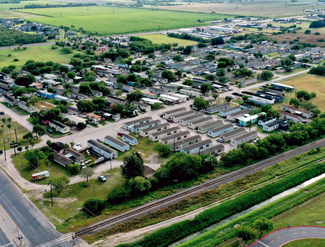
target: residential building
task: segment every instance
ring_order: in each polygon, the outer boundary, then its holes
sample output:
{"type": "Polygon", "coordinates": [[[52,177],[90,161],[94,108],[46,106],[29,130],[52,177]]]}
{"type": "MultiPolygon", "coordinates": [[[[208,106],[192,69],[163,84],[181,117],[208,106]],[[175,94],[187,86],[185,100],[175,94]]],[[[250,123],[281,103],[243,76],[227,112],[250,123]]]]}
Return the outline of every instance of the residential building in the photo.
{"type": "Polygon", "coordinates": [[[132,126],[136,126],[144,123],[149,123],[147,122],[153,121],[152,117],[148,116],[150,117],[139,118],[132,121],[131,121],[124,123],[123,124],[123,128],[127,130],[129,130],[132,126]]]}
{"type": "Polygon", "coordinates": [[[178,151],[182,148],[184,148],[188,146],[201,141],[202,139],[203,138],[199,135],[194,135],[196,136],[190,136],[181,140],[175,142],[169,143],[173,151],[178,151]]]}
{"type": "Polygon", "coordinates": [[[151,106],[147,104],[140,102],[134,101],[133,100],[132,105],[137,106],[139,110],[141,110],[147,112],[151,110],[151,106]]]}
{"type": "Polygon", "coordinates": [[[183,94],[184,94],[191,97],[202,97],[202,93],[201,92],[197,92],[193,90],[180,89],[180,93],[183,94]]]}
{"type": "Polygon", "coordinates": [[[77,93],[79,92],[74,92],[72,91],[69,97],[76,100],[87,100],[88,98],[89,97],[83,94],[77,93]]]}
{"type": "Polygon", "coordinates": [[[69,158],[74,160],[76,162],[74,163],[79,163],[79,164],[84,162],[85,160],[85,158],[83,154],[78,152],[78,151],[71,149],[67,148],[66,150],[65,148],[65,156],[69,158]]]}
{"type": "Polygon", "coordinates": [[[146,91],[142,91],[144,95],[144,97],[151,99],[156,99],[157,98],[157,94],[146,91]]]}
{"type": "Polygon", "coordinates": [[[69,114],[78,116],[79,114],[79,112],[78,108],[73,107],[69,106],[66,106],[67,112],[69,114]]]}
{"type": "Polygon", "coordinates": [[[51,93],[48,92],[43,90],[44,91],[39,91],[37,94],[39,97],[44,98],[54,99],[55,98],[55,94],[51,93]]]}
{"type": "Polygon", "coordinates": [[[140,136],[145,137],[149,135],[151,133],[157,132],[162,130],[166,130],[166,129],[170,128],[170,124],[168,123],[164,123],[162,124],[156,125],[151,127],[140,130],[140,136]]]}
{"type": "Polygon", "coordinates": [[[50,119],[49,121],[49,125],[50,127],[55,129],[57,131],[61,133],[68,133],[70,131],[70,127],[56,120],[50,119]]]}
{"type": "Polygon", "coordinates": [[[227,108],[229,109],[221,110],[219,111],[219,115],[222,117],[226,117],[231,114],[237,112],[239,112],[241,110],[240,106],[234,106],[236,107],[227,108]]]}
{"type": "Polygon", "coordinates": [[[202,151],[205,149],[213,146],[213,142],[209,139],[208,140],[204,140],[188,146],[180,149],[180,152],[182,152],[190,154],[201,154],[201,150],[202,151]]]}
{"type": "Polygon", "coordinates": [[[185,111],[187,112],[182,112],[182,113],[171,116],[170,115],[170,119],[171,119],[175,122],[179,122],[181,120],[185,118],[191,117],[192,115],[192,117],[196,116],[196,112],[194,111],[185,111]]]}
{"type": "Polygon", "coordinates": [[[266,117],[268,118],[258,120],[258,125],[264,126],[276,121],[277,119],[273,117],[266,117]]]}
{"type": "Polygon", "coordinates": [[[252,131],[252,132],[247,133],[237,137],[235,137],[232,139],[231,140],[231,145],[236,146],[242,143],[244,143],[250,141],[254,139],[258,136],[256,131],[252,131]]]}
{"type": "Polygon", "coordinates": [[[142,124],[136,125],[131,126],[130,131],[135,133],[139,133],[140,131],[151,127],[156,126],[161,124],[161,121],[159,120],[153,120],[155,121],[146,122],[142,124]]]}
{"type": "Polygon", "coordinates": [[[122,137],[123,141],[124,141],[128,143],[129,143],[129,145],[133,146],[137,144],[138,143],[136,138],[133,137],[129,135],[124,133],[122,137]]]}
{"type": "Polygon", "coordinates": [[[214,146],[204,149],[199,153],[202,154],[217,155],[218,155],[224,152],[225,149],[224,146],[225,145],[219,144],[215,146],[214,146]]]}
{"type": "Polygon", "coordinates": [[[87,117],[93,124],[98,125],[102,119],[101,116],[97,115],[93,113],[84,113],[82,114],[87,116],[87,117]]]}
{"type": "Polygon", "coordinates": [[[18,103],[18,101],[14,98],[8,95],[4,95],[5,101],[7,103],[12,106],[16,106],[18,103]]]}
{"type": "Polygon", "coordinates": [[[69,102],[72,100],[70,99],[67,97],[66,97],[59,95],[55,95],[54,99],[55,97],[55,100],[61,101],[66,100],[64,101],[69,102]]]}
{"type": "Polygon", "coordinates": [[[24,101],[19,101],[18,104],[19,107],[24,110],[30,113],[33,112],[37,111],[35,107],[36,106],[31,105],[27,106],[27,103],[24,101]]]}
{"type": "Polygon", "coordinates": [[[149,135],[149,139],[152,141],[157,141],[162,138],[166,137],[170,135],[173,135],[180,132],[180,129],[177,125],[176,127],[165,129],[167,130],[163,130],[158,132],[150,133],[149,135]]]}
{"type": "Polygon", "coordinates": [[[54,153],[53,156],[55,162],[66,168],[68,168],[68,167],[72,162],[73,161],[64,155],[60,153],[54,153]]]}
{"type": "Polygon", "coordinates": [[[279,119],[275,121],[267,124],[263,126],[263,130],[267,132],[269,132],[273,131],[277,129],[280,129],[285,130],[289,128],[289,125],[287,124],[287,120],[283,119],[279,119]]]}
{"type": "Polygon", "coordinates": [[[176,104],[180,103],[180,99],[175,97],[173,97],[169,95],[165,94],[161,94],[160,97],[160,98],[165,104],[170,105],[176,104]]]}
{"type": "Polygon", "coordinates": [[[226,142],[231,140],[232,139],[233,139],[244,134],[245,133],[245,129],[243,128],[237,128],[239,129],[235,129],[228,132],[220,135],[220,138],[226,142]]]}
{"type": "Polygon", "coordinates": [[[224,123],[220,120],[219,120],[206,124],[198,126],[198,131],[201,133],[205,133],[212,129],[216,128],[222,125],[224,123]]]}
{"type": "Polygon", "coordinates": [[[98,154],[101,155],[107,159],[114,159],[118,157],[118,151],[112,149],[94,139],[91,139],[87,141],[87,145],[89,148],[89,149],[98,154]]]}
{"type": "Polygon", "coordinates": [[[230,103],[228,102],[226,103],[224,103],[212,106],[207,108],[206,111],[206,112],[211,114],[221,111],[225,110],[230,108],[230,103]]]}
{"type": "Polygon", "coordinates": [[[69,114],[65,115],[65,117],[69,119],[69,121],[73,123],[74,125],[78,125],[78,123],[81,123],[86,124],[86,120],[83,118],[79,117],[75,115],[67,115],[69,114]]]}
{"type": "Polygon", "coordinates": [[[299,115],[305,118],[311,118],[313,117],[313,113],[309,111],[306,111],[306,110],[293,107],[292,107],[288,105],[282,105],[281,108],[282,111],[286,111],[291,113],[292,114],[299,115]]]}
{"type": "Polygon", "coordinates": [[[179,123],[184,126],[188,125],[190,123],[195,121],[204,119],[206,117],[201,113],[197,113],[196,115],[192,116],[187,116],[187,117],[180,120],[179,123]]]}
{"type": "Polygon", "coordinates": [[[234,129],[234,126],[231,124],[227,124],[210,130],[208,131],[208,135],[211,137],[216,137],[222,134],[230,131],[234,129]]]}
{"type": "Polygon", "coordinates": [[[174,109],[163,113],[161,114],[163,118],[167,119],[168,118],[173,115],[179,112],[183,112],[187,110],[186,109],[185,107],[181,107],[181,108],[174,109]]]}
{"type": "Polygon", "coordinates": [[[227,115],[227,120],[228,120],[232,122],[236,121],[235,120],[240,118],[244,116],[250,112],[250,110],[248,109],[245,109],[238,111],[234,113],[227,115]]]}
{"type": "Polygon", "coordinates": [[[59,142],[52,142],[50,145],[50,149],[55,152],[58,153],[63,153],[63,152],[66,148],[64,144],[65,143],[59,142]]]}
{"type": "Polygon", "coordinates": [[[160,143],[166,144],[175,143],[177,141],[181,141],[179,140],[185,139],[190,136],[190,132],[188,131],[182,131],[176,134],[170,135],[166,137],[160,139],[159,142],[160,143]]]}
{"type": "Polygon", "coordinates": [[[194,129],[198,129],[199,126],[214,122],[216,120],[214,119],[210,116],[208,117],[203,118],[205,119],[200,119],[189,123],[188,126],[189,128],[194,129]]]}
{"type": "Polygon", "coordinates": [[[104,94],[100,91],[92,90],[91,94],[92,92],[92,96],[97,97],[102,97],[103,95],[104,94]]]}
{"type": "Polygon", "coordinates": [[[104,142],[107,144],[112,147],[117,149],[122,152],[128,151],[130,149],[130,145],[126,143],[112,137],[108,135],[106,137],[105,135],[104,142]]]}
{"type": "Polygon", "coordinates": [[[263,112],[261,112],[261,113],[250,116],[239,118],[239,123],[244,126],[247,126],[258,122],[259,117],[262,115],[267,115],[263,112]]]}

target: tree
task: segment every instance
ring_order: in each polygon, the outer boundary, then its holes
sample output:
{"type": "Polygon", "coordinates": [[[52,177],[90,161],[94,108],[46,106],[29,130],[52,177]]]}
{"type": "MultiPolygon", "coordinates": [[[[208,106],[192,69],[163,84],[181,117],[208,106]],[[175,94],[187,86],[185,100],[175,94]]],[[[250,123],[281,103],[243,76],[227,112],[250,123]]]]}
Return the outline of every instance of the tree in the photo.
{"type": "Polygon", "coordinates": [[[89,167],[85,168],[83,168],[80,173],[80,176],[83,178],[85,178],[87,183],[88,183],[88,180],[94,173],[93,169],[89,167]]]}
{"type": "Polygon", "coordinates": [[[169,83],[170,81],[174,81],[176,80],[176,76],[175,75],[172,71],[166,70],[164,70],[161,75],[163,79],[164,78],[168,79],[169,83]]]}
{"type": "Polygon", "coordinates": [[[243,239],[245,242],[246,243],[251,240],[255,239],[257,236],[256,232],[251,228],[247,226],[239,226],[237,229],[237,235],[238,237],[243,239]]]}
{"type": "Polygon", "coordinates": [[[88,94],[89,94],[93,91],[92,90],[90,86],[89,83],[81,83],[79,87],[79,93],[88,94]]]}
{"type": "Polygon", "coordinates": [[[263,233],[267,233],[273,230],[273,222],[272,222],[264,217],[262,217],[254,221],[254,228],[261,233],[259,234],[261,235],[263,233]]]}
{"type": "Polygon", "coordinates": [[[70,182],[69,178],[65,175],[61,175],[57,177],[51,177],[48,183],[49,186],[51,183],[55,191],[59,194],[61,193],[70,182]]]}
{"type": "Polygon", "coordinates": [[[96,73],[93,71],[89,71],[85,73],[83,77],[83,80],[88,81],[95,81],[96,79],[96,73]]]}
{"type": "Polygon", "coordinates": [[[309,29],[305,30],[304,34],[310,34],[311,32],[311,30],[307,30],[309,29]]]}
{"type": "Polygon", "coordinates": [[[15,83],[16,85],[28,87],[31,84],[36,81],[35,76],[33,75],[25,75],[27,76],[18,77],[15,81],[15,83]]]}
{"type": "Polygon", "coordinates": [[[211,154],[202,154],[200,155],[202,162],[201,160],[201,164],[200,171],[203,173],[209,172],[213,170],[217,167],[218,163],[217,158],[214,156],[209,155],[211,154]]]}
{"type": "Polygon", "coordinates": [[[93,112],[95,110],[95,106],[93,102],[89,100],[82,100],[77,102],[77,108],[82,112],[93,112]]]}
{"type": "Polygon", "coordinates": [[[263,71],[261,74],[261,79],[265,80],[269,80],[273,78],[274,74],[272,72],[268,71],[263,71]]]}
{"type": "Polygon", "coordinates": [[[146,78],[142,78],[141,80],[141,84],[142,84],[147,87],[151,87],[153,84],[153,83],[150,79],[146,78]]]}
{"type": "Polygon", "coordinates": [[[91,212],[91,214],[100,215],[101,211],[105,209],[106,205],[106,201],[102,199],[92,198],[90,198],[86,200],[82,207],[82,211],[87,215],[91,212]]]}
{"type": "Polygon", "coordinates": [[[212,96],[215,100],[219,97],[219,95],[215,93],[213,93],[212,96]]]}
{"type": "Polygon", "coordinates": [[[289,104],[295,106],[293,107],[299,108],[299,107],[301,103],[298,99],[294,98],[291,98],[289,104]]]}
{"type": "Polygon", "coordinates": [[[244,102],[246,102],[248,98],[248,96],[247,95],[243,95],[242,98],[244,102]]]}
{"type": "Polygon", "coordinates": [[[76,77],[76,73],[72,71],[70,71],[67,73],[67,77],[71,79],[74,79],[76,77]]]}
{"type": "Polygon", "coordinates": [[[229,96],[226,96],[225,98],[226,102],[229,102],[233,99],[229,96]]]}
{"type": "Polygon", "coordinates": [[[19,146],[17,149],[21,154],[22,151],[22,147],[19,146]]]}
{"type": "Polygon", "coordinates": [[[138,176],[142,176],[144,175],[143,173],[145,168],[143,164],[143,160],[140,154],[136,152],[126,157],[125,157],[123,161],[123,165],[121,165],[121,172],[122,176],[126,179],[130,179],[138,176]]]}
{"type": "Polygon", "coordinates": [[[186,46],[184,50],[183,49],[183,54],[189,55],[190,53],[191,55],[192,50],[192,46],[186,46]]]}
{"type": "Polygon", "coordinates": [[[208,61],[212,61],[215,60],[215,56],[216,55],[212,54],[209,53],[206,57],[206,58],[208,61]]]}
{"type": "Polygon", "coordinates": [[[202,98],[195,97],[194,99],[193,106],[195,109],[199,111],[205,109],[209,106],[209,101],[205,100],[202,98]]]}
{"type": "Polygon", "coordinates": [[[23,139],[27,140],[31,138],[33,138],[33,136],[32,132],[30,132],[26,133],[23,137],[23,139]]]}
{"type": "Polygon", "coordinates": [[[147,179],[141,176],[137,176],[133,178],[132,178],[128,181],[128,185],[130,188],[132,193],[139,195],[144,193],[148,191],[151,187],[151,182],[147,179]]]}
{"type": "Polygon", "coordinates": [[[216,75],[220,78],[223,76],[225,76],[225,70],[222,68],[218,68],[216,72],[216,75]]]}
{"type": "Polygon", "coordinates": [[[25,146],[25,150],[28,151],[29,150],[29,146],[25,146]]]}
{"type": "Polygon", "coordinates": [[[135,90],[134,92],[127,94],[127,100],[130,102],[134,101],[138,101],[144,96],[143,92],[142,92],[139,90],[135,90]]]}
{"type": "Polygon", "coordinates": [[[205,77],[206,80],[213,81],[216,79],[215,75],[211,74],[207,75],[205,77]]]}
{"type": "Polygon", "coordinates": [[[151,105],[152,110],[157,110],[163,107],[161,103],[157,102],[151,105]]]}
{"type": "Polygon", "coordinates": [[[225,43],[222,37],[218,37],[216,38],[212,38],[211,40],[211,44],[212,46],[221,45],[225,43]]]}
{"type": "Polygon", "coordinates": [[[213,89],[213,88],[210,84],[206,83],[202,83],[200,87],[200,90],[203,95],[204,95],[209,91],[213,89]]]}
{"type": "Polygon", "coordinates": [[[172,57],[173,61],[176,62],[184,61],[184,60],[180,55],[176,55],[172,57]]]}
{"type": "Polygon", "coordinates": [[[269,109],[267,112],[267,115],[270,117],[279,118],[280,117],[280,113],[277,111],[273,109],[269,109]]]}
{"type": "Polygon", "coordinates": [[[37,138],[38,138],[46,134],[46,130],[42,125],[38,124],[34,125],[32,131],[35,135],[36,133],[37,138]]]}
{"type": "Polygon", "coordinates": [[[192,80],[188,79],[187,79],[181,84],[189,86],[193,86],[194,84],[194,82],[192,80]]]}
{"type": "Polygon", "coordinates": [[[121,96],[123,93],[122,91],[118,90],[114,92],[116,93],[114,95],[117,97],[121,96]]]}
{"type": "Polygon", "coordinates": [[[81,122],[80,121],[77,125],[77,128],[81,130],[86,128],[87,125],[81,122]]]}
{"type": "Polygon", "coordinates": [[[156,149],[161,157],[162,157],[166,158],[170,156],[172,152],[170,145],[166,144],[159,143],[158,145],[157,143],[156,149]]]}
{"type": "Polygon", "coordinates": [[[72,140],[70,143],[71,148],[73,148],[75,144],[72,140]]]}

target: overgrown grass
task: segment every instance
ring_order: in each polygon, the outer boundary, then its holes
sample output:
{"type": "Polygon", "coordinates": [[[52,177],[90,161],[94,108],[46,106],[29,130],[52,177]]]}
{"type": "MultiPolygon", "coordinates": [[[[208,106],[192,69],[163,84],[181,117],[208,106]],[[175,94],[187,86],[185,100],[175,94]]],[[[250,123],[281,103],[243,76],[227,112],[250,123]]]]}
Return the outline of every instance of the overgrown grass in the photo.
{"type": "MultiPolygon", "coordinates": [[[[231,196],[237,193],[244,191],[262,183],[270,180],[287,173],[299,167],[307,165],[314,161],[322,159],[325,155],[325,149],[321,149],[320,153],[310,154],[306,153],[287,160],[263,170],[229,183],[216,188],[216,189],[208,191],[196,196],[159,210],[155,212],[137,219],[124,223],[120,224],[91,236],[86,236],[86,239],[91,243],[97,241],[102,237],[114,234],[118,232],[124,232],[133,230],[166,220],[193,210],[217,201],[231,196]]],[[[216,174],[210,174],[200,178],[201,183],[207,178],[213,178],[229,171],[223,170],[219,168],[216,172],[216,174]]],[[[185,184],[188,186],[193,185],[194,181],[185,184]]],[[[133,203],[130,200],[127,204],[133,203]]],[[[181,185],[177,187],[181,188],[181,185]]]]}
{"type": "Polygon", "coordinates": [[[303,240],[299,240],[293,241],[284,245],[283,247],[298,247],[296,246],[303,247],[321,247],[325,246],[325,239],[301,239],[303,240]]]}

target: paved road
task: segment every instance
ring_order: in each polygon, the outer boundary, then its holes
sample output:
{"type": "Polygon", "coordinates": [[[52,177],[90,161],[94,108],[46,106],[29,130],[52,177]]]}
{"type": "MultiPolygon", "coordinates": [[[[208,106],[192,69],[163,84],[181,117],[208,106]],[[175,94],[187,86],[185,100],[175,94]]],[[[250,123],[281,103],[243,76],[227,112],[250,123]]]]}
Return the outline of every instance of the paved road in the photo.
{"type": "MultiPolygon", "coordinates": [[[[55,228],[37,208],[33,204],[27,197],[20,192],[20,191],[8,177],[0,170],[0,203],[6,212],[8,217],[14,222],[17,227],[24,237],[24,242],[29,246],[36,246],[49,241],[56,239],[62,235],[57,232],[55,228]]],[[[55,246],[59,246],[66,247],[71,246],[67,243],[63,243],[55,246]]],[[[2,220],[2,216],[0,216],[1,221],[2,220]]]]}
{"type": "Polygon", "coordinates": [[[11,247],[14,245],[10,244],[10,241],[4,231],[0,228],[0,246],[6,246],[11,247]]]}
{"type": "Polygon", "coordinates": [[[299,226],[297,227],[291,227],[280,229],[270,233],[253,243],[253,244],[249,245],[249,247],[279,247],[287,243],[295,240],[312,238],[316,238],[325,239],[325,228],[323,227],[305,226],[299,226]]]}

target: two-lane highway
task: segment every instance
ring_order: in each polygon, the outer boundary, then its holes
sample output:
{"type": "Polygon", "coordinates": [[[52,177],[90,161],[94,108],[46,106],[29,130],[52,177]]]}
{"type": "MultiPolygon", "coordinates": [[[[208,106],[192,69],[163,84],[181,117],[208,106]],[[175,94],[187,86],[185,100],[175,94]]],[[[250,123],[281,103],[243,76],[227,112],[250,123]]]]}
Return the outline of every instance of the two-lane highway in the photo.
{"type": "Polygon", "coordinates": [[[0,228],[0,246],[13,247],[12,243],[11,242],[8,238],[4,231],[3,231],[1,227],[0,228]]]}

